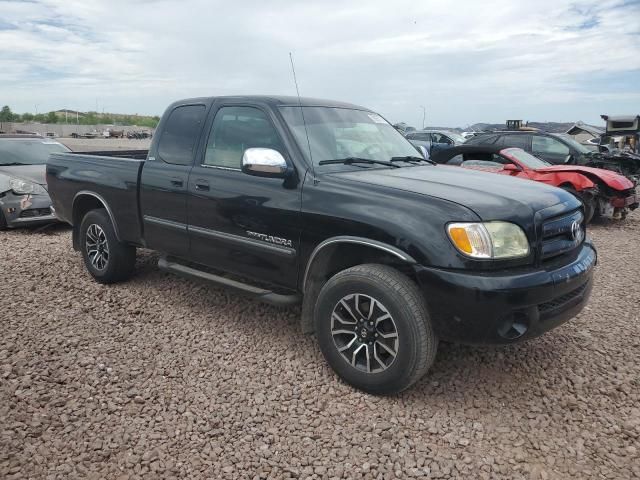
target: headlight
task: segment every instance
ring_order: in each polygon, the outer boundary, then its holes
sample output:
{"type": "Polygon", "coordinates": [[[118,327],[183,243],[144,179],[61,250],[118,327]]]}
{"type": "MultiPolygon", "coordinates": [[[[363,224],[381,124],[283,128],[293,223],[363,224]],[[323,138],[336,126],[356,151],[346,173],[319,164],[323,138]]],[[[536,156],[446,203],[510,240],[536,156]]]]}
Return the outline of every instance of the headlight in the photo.
{"type": "Polygon", "coordinates": [[[496,221],[481,223],[452,223],[447,226],[447,232],[452,242],[460,252],[469,257],[481,259],[502,259],[523,257],[529,255],[529,243],[523,230],[518,226],[512,223],[496,221]]]}
{"type": "Polygon", "coordinates": [[[35,183],[16,178],[12,178],[9,183],[11,190],[15,193],[20,195],[29,194],[47,194],[46,190],[42,186],[35,183]]]}

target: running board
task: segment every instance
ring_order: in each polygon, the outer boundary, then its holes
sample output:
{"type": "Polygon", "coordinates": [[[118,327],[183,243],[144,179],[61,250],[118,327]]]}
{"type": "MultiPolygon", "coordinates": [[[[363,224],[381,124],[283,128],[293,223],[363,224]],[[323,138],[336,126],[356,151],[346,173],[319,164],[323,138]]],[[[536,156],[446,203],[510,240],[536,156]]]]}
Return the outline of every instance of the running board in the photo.
{"type": "Polygon", "coordinates": [[[188,278],[202,280],[237,290],[258,300],[277,306],[288,306],[300,303],[301,299],[299,295],[286,295],[280,294],[231,279],[199,270],[194,268],[170,261],[165,258],[160,258],[158,262],[159,269],[168,272],[173,273],[188,278]]]}

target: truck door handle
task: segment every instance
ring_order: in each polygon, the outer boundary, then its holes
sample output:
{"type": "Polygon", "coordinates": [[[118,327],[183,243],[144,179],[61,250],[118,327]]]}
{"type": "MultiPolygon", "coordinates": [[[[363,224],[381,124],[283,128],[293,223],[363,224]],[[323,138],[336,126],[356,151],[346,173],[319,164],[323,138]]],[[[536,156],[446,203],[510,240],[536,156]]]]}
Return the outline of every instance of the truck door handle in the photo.
{"type": "Polygon", "coordinates": [[[201,191],[209,191],[210,187],[208,182],[204,180],[196,180],[195,185],[195,189],[201,191]]]}
{"type": "Polygon", "coordinates": [[[183,180],[179,178],[173,178],[170,180],[172,186],[181,187],[184,185],[183,180]]]}

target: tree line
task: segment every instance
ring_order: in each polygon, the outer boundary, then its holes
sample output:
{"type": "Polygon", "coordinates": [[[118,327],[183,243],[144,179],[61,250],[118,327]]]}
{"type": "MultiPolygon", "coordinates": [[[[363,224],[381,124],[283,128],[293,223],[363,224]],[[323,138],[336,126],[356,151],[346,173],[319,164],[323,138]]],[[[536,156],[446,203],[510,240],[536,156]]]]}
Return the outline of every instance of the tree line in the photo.
{"type": "Polygon", "coordinates": [[[115,114],[105,113],[101,114],[97,112],[90,111],[77,116],[69,112],[66,117],[53,111],[45,113],[26,113],[20,114],[13,112],[9,106],[5,105],[0,111],[0,122],[12,122],[16,123],[25,122],[72,124],[88,125],[105,124],[110,124],[128,126],[139,126],[151,128],[155,128],[160,120],[159,116],[144,116],[115,114]]]}

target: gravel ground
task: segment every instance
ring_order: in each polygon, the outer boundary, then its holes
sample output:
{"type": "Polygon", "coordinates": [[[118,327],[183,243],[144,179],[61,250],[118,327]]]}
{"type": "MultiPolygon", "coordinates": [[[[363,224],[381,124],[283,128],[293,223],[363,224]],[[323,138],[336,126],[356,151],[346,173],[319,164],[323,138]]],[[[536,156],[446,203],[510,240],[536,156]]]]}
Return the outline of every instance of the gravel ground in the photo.
{"type": "Polygon", "coordinates": [[[590,229],[601,253],[591,305],[575,320],[531,343],[505,348],[480,348],[442,344],[433,370],[413,388],[395,397],[372,397],[344,385],[325,364],[313,338],[300,335],[297,309],[282,310],[250,301],[227,291],[165,274],[156,269],[156,254],[140,252],[136,277],[124,284],[106,287],[93,283],[70,244],[70,230],[60,227],[42,231],[25,230],[0,233],[0,306],[0,478],[402,478],[406,477],[504,479],[603,478],[640,478],[640,295],[638,251],[640,232],[640,215],[637,211],[621,224],[590,229]]]}

